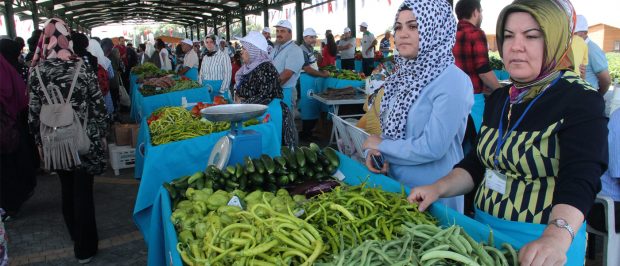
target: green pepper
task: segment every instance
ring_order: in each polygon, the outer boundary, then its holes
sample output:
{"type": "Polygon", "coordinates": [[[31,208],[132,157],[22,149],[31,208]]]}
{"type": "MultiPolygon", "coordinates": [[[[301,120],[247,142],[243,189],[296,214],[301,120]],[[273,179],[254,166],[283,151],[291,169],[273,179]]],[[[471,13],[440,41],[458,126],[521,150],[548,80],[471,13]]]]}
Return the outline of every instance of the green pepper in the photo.
{"type": "Polygon", "coordinates": [[[184,230],[179,233],[179,242],[184,243],[188,243],[193,240],[195,239],[193,233],[189,230],[184,230]]]}

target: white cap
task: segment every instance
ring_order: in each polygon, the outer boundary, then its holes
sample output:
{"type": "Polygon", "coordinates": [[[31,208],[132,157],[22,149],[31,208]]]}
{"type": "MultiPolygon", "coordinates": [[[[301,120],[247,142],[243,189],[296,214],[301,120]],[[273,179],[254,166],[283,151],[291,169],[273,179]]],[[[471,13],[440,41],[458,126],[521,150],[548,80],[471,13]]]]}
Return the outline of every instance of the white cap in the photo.
{"type": "Polygon", "coordinates": [[[287,20],[281,20],[274,26],[277,27],[282,27],[287,28],[291,30],[292,30],[292,24],[287,20]]]}
{"type": "Polygon", "coordinates": [[[188,45],[193,46],[193,42],[189,39],[185,39],[180,42],[183,43],[184,43],[188,45]]]}
{"type": "Polygon", "coordinates": [[[345,27],[344,29],[344,33],[348,33],[352,31],[351,30],[349,27],[345,27]]]}
{"type": "Polygon", "coordinates": [[[312,28],[306,28],[303,32],[303,37],[310,36],[317,36],[317,35],[314,29],[312,28]]]}
{"type": "Polygon", "coordinates": [[[271,31],[269,27],[264,27],[262,31],[262,32],[267,33],[271,33],[271,31]]]}
{"type": "Polygon", "coordinates": [[[265,38],[262,34],[257,31],[250,31],[245,37],[241,38],[237,38],[239,41],[251,43],[252,44],[258,48],[266,52],[268,52],[268,44],[265,38]]]}
{"type": "Polygon", "coordinates": [[[362,22],[359,26],[363,27],[368,28],[368,24],[366,22],[362,22]]]}
{"type": "Polygon", "coordinates": [[[577,15],[577,19],[575,28],[575,32],[579,32],[588,31],[588,23],[586,19],[583,15],[577,15]]]}

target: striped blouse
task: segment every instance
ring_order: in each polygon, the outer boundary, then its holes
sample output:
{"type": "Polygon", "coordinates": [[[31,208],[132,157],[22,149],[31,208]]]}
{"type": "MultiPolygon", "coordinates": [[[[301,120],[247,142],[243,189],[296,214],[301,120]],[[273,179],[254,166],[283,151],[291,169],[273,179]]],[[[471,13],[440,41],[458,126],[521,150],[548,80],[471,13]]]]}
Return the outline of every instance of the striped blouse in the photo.
{"type": "Polygon", "coordinates": [[[508,112],[509,105],[505,106],[504,117],[500,117],[508,96],[509,86],[495,91],[487,100],[477,146],[457,167],[463,168],[471,174],[478,188],[476,194],[474,203],[477,208],[493,216],[511,221],[545,224],[548,220],[552,207],[557,204],[568,204],[578,209],[586,216],[601,186],[600,177],[607,167],[607,120],[604,115],[604,102],[599,93],[572,72],[566,72],[561,80],[547,89],[544,93],[524,116],[522,121],[509,136],[499,152],[497,170],[506,176],[506,186],[504,195],[486,187],[484,176],[485,169],[494,169],[500,118],[504,126],[503,132],[507,132],[522,115],[530,102],[526,102],[512,105],[512,111],[508,112]],[[507,119],[509,112],[511,117],[507,119]]]}
{"type": "Polygon", "coordinates": [[[203,80],[222,80],[222,84],[219,90],[220,94],[228,91],[231,82],[232,74],[232,69],[230,57],[224,52],[218,50],[214,55],[210,56],[205,55],[202,60],[202,62],[199,74],[199,82],[201,85],[203,80]]]}

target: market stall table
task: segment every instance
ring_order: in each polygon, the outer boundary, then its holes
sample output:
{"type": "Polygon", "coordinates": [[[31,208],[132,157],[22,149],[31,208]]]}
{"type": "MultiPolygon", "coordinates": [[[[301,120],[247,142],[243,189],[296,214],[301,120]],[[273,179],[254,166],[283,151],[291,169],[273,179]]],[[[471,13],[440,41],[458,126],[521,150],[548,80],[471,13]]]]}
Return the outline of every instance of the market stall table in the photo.
{"type": "MultiPolygon", "coordinates": [[[[168,193],[164,188],[160,186],[157,192],[157,199],[153,206],[153,214],[151,218],[150,237],[148,249],[148,265],[182,265],[182,260],[176,248],[178,241],[175,229],[170,219],[172,212],[171,207],[172,205],[168,193]]],[[[400,183],[386,176],[369,172],[365,166],[338,152],[340,162],[340,166],[336,176],[340,176],[345,184],[353,186],[358,185],[364,182],[370,187],[378,187],[388,192],[399,193],[403,190],[408,194],[410,190],[409,188],[403,188],[400,183]]],[[[440,203],[433,203],[429,209],[430,214],[435,217],[440,225],[445,226],[457,225],[462,226],[467,233],[476,241],[487,241],[491,231],[488,226],[470,218],[451,209],[440,203]]],[[[523,244],[501,232],[493,231],[493,236],[495,240],[495,246],[500,247],[502,243],[507,243],[512,244],[516,248],[520,248],[523,244]]]]}
{"type": "MultiPolygon", "coordinates": [[[[339,116],[339,107],[342,105],[346,105],[363,104],[366,100],[366,94],[361,93],[350,99],[333,99],[335,100],[325,98],[319,94],[311,94],[311,97],[324,104],[333,108],[333,114],[342,118],[353,117],[358,117],[359,115],[351,115],[339,116]]],[[[334,142],[335,134],[336,129],[333,126],[329,144],[330,146],[334,142]]]]}

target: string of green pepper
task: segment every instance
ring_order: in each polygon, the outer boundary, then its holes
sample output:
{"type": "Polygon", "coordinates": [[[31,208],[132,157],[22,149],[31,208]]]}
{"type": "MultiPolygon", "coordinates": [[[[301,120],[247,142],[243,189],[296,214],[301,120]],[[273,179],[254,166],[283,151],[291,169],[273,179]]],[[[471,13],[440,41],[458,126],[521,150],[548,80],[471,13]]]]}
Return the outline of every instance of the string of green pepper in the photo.
{"type": "MultiPolygon", "coordinates": [[[[191,112],[182,107],[163,107],[153,112],[152,116],[159,117],[149,123],[149,128],[151,136],[151,141],[153,145],[161,145],[171,142],[183,140],[206,135],[215,132],[225,131],[230,129],[230,122],[212,122],[198,119],[192,116],[191,112]]],[[[244,122],[244,126],[259,124],[257,119],[252,119],[244,122]]]]}
{"type": "Polygon", "coordinates": [[[321,234],[327,244],[327,249],[325,253],[335,255],[348,248],[356,246],[369,239],[380,240],[386,239],[390,240],[400,236],[396,228],[405,223],[432,225],[437,222],[428,214],[419,212],[416,205],[408,204],[406,197],[401,194],[386,192],[378,188],[371,188],[363,184],[351,187],[336,187],[333,191],[319,195],[303,205],[306,215],[305,220],[321,230],[321,234]]]}
{"type": "Polygon", "coordinates": [[[503,243],[501,251],[495,247],[474,241],[460,226],[452,226],[442,229],[433,225],[422,224],[418,225],[407,223],[396,229],[403,235],[399,238],[391,241],[371,240],[365,241],[359,246],[345,250],[336,256],[333,261],[317,264],[322,266],[349,265],[442,265],[518,265],[516,252],[509,244],[503,243]]]}

